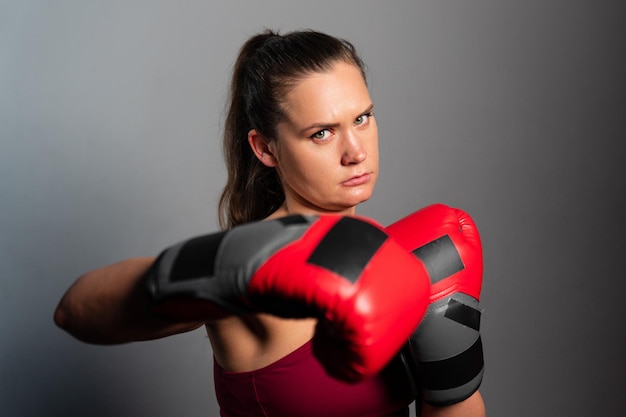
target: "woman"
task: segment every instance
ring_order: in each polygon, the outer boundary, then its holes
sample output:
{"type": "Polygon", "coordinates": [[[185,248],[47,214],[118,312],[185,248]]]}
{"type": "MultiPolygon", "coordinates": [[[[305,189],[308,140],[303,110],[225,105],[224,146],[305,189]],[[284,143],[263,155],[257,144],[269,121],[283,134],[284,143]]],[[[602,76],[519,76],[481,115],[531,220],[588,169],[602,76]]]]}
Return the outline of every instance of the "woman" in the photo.
{"type": "MultiPolygon", "coordinates": [[[[318,32],[304,31],[282,35],[267,31],[249,39],[242,48],[234,69],[224,137],[224,148],[228,171],[228,180],[220,201],[220,224],[225,230],[247,222],[277,218],[292,214],[355,214],[356,206],[371,197],[378,174],[378,134],[363,64],[350,43],[318,32]]],[[[316,323],[314,319],[283,319],[264,314],[234,315],[208,322],[169,323],[149,314],[141,280],[154,258],[141,258],[128,260],[84,274],[66,293],[55,312],[55,323],[85,342],[105,344],[154,339],[191,330],[205,325],[213,349],[216,392],[223,416],[289,415],[294,416],[385,416],[408,415],[408,406],[413,400],[402,366],[393,362],[380,375],[357,384],[342,383],[327,376],[312,356],[310,343],[316,323]]],[[[479,392],[454,406],[432,408],[425,404],[421,413],[431,416],[481,416],[485,413],[479,392]]]]}

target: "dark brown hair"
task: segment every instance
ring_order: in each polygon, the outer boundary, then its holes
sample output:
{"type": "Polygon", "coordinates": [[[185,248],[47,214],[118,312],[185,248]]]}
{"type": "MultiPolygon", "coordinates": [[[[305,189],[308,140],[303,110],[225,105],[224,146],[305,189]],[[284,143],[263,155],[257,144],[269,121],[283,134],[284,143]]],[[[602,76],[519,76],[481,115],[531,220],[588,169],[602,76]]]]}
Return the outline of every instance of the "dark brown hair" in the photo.
{"type": "Polygon", "coordinates": [[[276,125],[283,120],[282,101],[289,89],[308,74],[329,70],[335,62],[342,61],[356,65],[360,69],[365,81],[365,66],[350,42],[311,30],[291,32],[283,35],[269,29],[250,38],[242,47],[233,69],[227,113],[224,130],[223,151],[227,169],[227,180],[219,202],[219,223],[223,230],[244,223],[263,219],[279,208],[284,202],[284,191],[275,169],[263,165],[256,157],[250,148],[247,138],[249,130],[254,129],[269,140],[276,139],[276,125]]]}

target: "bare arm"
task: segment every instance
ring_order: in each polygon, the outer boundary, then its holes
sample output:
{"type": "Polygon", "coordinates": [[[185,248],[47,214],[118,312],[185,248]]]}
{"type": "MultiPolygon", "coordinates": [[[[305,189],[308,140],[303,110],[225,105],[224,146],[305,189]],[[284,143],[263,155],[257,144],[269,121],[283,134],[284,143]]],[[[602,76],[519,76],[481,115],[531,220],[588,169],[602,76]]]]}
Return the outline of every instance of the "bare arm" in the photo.
{"type": "Polygon", "coordinates": [[[54,320],[57,325],[81,341],[96,344],[116,344],[134,341],[155,339],[196,329],[205,323],[199,322],[175,323],[163,320],[151,314],[148,309],[148,303],[141,279],[155,258],[133,258],[88,272],[77,279],[64,295],[54,313],[54,320]]]}
{"type": "Polygon", "coordinates": [[[467,399],[454,405],[438,407],[432,406],[425,403],[423,404],[421,417],[485,417],[486,415],[485,406],[481,395],[479,391],[477,391],[467,399]]]}

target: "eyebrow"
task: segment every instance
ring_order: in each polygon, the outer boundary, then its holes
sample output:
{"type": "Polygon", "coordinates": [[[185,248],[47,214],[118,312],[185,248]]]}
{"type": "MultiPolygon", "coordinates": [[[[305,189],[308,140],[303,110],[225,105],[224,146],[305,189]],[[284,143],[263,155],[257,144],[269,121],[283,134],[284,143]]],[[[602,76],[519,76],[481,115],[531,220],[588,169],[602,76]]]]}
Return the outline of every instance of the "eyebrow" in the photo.
{"type": "MultiPolygon", "coordinates": [[[[319,129],[319,130],[337,127],[340,124],[336,123],[314,123],[300,130],[303,134],[308,131],[312,129],[319,129]]],[[[370,113],[373,111],[374,105],[370,104],[365,110],[357,114],[360,116],[365,114],[370,113]]]]}

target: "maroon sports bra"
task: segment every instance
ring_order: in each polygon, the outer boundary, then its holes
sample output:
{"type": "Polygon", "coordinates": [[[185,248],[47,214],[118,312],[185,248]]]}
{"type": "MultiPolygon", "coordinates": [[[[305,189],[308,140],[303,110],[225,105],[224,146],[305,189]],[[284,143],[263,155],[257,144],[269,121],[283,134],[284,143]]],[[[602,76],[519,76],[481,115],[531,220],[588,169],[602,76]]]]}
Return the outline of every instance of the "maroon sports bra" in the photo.
{"type": "Polygon", "coordinates": [[[413,400],[407,376],[400,362],[396,360],[377,376],[356,384],[343,383],[328,376],[313,355],[310,341],[293,352],[269,366],[251,372],[226,372],[214,360],[214,377],[216,394],[220,409],[220,417],[283,417],[287,416],[304,417],[409,417],[409,405],[413,400]]]}

